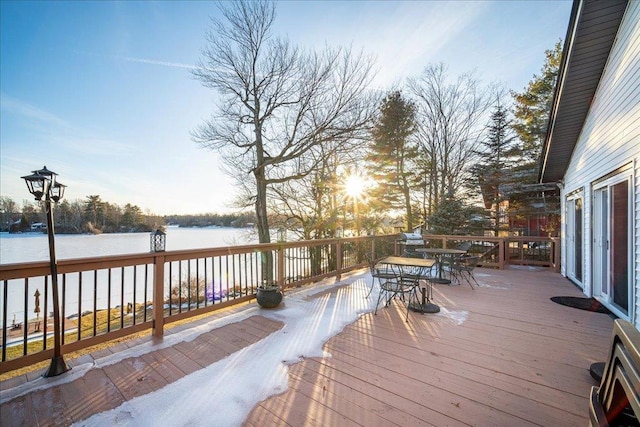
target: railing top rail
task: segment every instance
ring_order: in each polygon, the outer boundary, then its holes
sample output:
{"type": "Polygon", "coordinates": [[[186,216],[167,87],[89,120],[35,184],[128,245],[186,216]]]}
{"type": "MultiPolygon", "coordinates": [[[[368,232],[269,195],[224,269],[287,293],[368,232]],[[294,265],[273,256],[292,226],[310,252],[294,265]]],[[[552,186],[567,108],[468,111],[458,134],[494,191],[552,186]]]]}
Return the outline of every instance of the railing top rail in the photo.
{"type": "Polygon", "coordinates": [[[500,237],[492,236],[464,235],[445,235],[423,234],[422,233],[423,239],[435,239],[458,240],[472,240],[479,241],[477,240],[488,241],[522,241],[526,242],[543,241],[557,241],[560,237],[540,236],[498,236],[500,237]]]}
{"type": "MultiPolygon", "coordinates": [[[[396,235],[379,235],[375,236],[361,236],[342,238],[321,239],[310,241],[299,241],[256,244],[196,249],[179,250],[151,253],[138,253],[57,260],[58,272],[63,273],[148,264],[153,264],[157,258],[161,258],[164,262],[177,261],[186,259],[211,257],[276,250],[283,248],[308,247],[335,243],[339,241],[346,242],[356,242],[374,238],[392,238],[396,235]]],[[[32,262],[5,264],[0,264],[0,280],[9,280],[18,278],[42,276],[50,274],[49,261],[32,262]]]]}
{"type": "MultiPolygon", "coordinates": [[[[339,242],[356,242],[376,238],[397,238],[397,234],[322,239],[307,241],[280,242],[244,245],[168,251],[163,252],[127,254],[58,260],[58,273],[63,273],[129,266],[155,263],[157,258],[161,258],[163,262],[177,261],[194,258],[202,258],[268,251],[290,248],[316,246],[332,244],[339,242]]],[[[49,263],[45,261],[8,264],[0,264],[0,280],[9,280],[17,278],[49,275],[49,263]]],[[[507,236],[503,237],[462,235],[437,235],[423,234],[423,239],[468,240],[495,242],[505,241],[530,242],[558,242],[558,237],[522,236],[507,236]]]]}

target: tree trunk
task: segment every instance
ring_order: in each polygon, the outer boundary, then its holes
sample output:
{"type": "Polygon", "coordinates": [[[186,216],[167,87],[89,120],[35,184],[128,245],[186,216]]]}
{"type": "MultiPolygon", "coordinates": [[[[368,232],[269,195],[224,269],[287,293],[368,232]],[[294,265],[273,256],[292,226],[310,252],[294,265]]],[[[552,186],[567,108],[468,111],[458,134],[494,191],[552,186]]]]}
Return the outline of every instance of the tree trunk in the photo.
{"type": "MultiPolygon", "coordinates": [[[[271,243],[267,212],[267,186],[263,168],[260,167],[255,170],[254,174],[256,181],[256,200],[255,207],[257,224],[256,225],[258,233],[259,243],[271,243]]],[[[269,250],[262,253],[261,260],[261,270],[263,282],[271,283],[274,279],[273,268],[274,264],[272,251],[269,250]]]]}

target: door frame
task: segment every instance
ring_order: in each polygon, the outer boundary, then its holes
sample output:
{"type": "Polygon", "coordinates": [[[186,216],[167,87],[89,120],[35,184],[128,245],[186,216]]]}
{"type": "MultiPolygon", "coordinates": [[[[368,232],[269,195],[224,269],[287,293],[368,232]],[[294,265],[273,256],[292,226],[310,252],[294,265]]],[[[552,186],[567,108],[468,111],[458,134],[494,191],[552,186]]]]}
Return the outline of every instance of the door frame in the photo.
{"type": "Polygon", "coordinates": [[[592,277],[592,290],[593,296],[606,306],[612,312],[623,319],[630,320],[634,318],[635,302],[635,281],[634,272],[635,260],[633,255],[634,241],[634,183],[633,168],[629,164],[595,181],[592,185],[592,277]],[[627,214],[626,218],[627,240],[627,310],[614,302],[612,260],[613,218],[614,214],[612,204],[613,190],[614,186],[626,181],[627,185],[627,214]],[[607,216],[603,219],[603,211],[607,216]],[[606,206],[601,205],[606,202],[606,206]]]}
{"type": "Polygon", "coordinates": [[[566,268],[566,276],[582,289],[584,289],[585,275],[585,260],[584,253],[585,247],[584,243],[585,231],[585,214],[584,189],[582,187],[573,191],[565,196],[565,213],[566,217],[565,232],[566,268]],[[576,204],[579,200],[581,205],[580,210],[580,217],[576,218],[576,204]],[[580,246],[580,259],[576,259],[577,242],[580,246]],[[581,232],[576,234],[578,224],[581,232]],[[579,224],[575,220],[579,218],[579,224]],[[575,239],[579,238],[579,242],[575,239]]]}

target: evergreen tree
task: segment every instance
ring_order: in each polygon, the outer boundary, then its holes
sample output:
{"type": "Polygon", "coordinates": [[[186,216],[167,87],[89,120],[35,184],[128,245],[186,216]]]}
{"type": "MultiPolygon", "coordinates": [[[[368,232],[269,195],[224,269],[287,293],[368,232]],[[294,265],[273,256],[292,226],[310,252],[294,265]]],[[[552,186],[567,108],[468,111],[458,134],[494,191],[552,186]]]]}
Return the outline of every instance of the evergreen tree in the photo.
{"type": "Polygon", "coordinates": [[[540,156],[541,150],[546,134],[553,96],[562,56],[562,46],[559,40],[554,48],[545,51],[545,61],[540,75],[534,75],[523,93],[511,92],[515,102],[513,128],[522,143],[522,153],[528,163],[537,163],[540,156]]]}
{"type": "Polygon", "coordinates": [[[498,236],[500,225],[500,205],[506,198],[506,187],[511,187],[514,179],[512,167],[514,156],[517,152],[514,145],[515,139],[511,131],[510,122],[507,111],[499,102],[491,115],[487,138],[480,142],[481,150],[475,151],[479,161],[471,168],[472,173],[480,187],[486,205],[490,207],[492,223],[495,235],[498,236]]]}
{"type": "Polygon", "coordinates": [[[535,214],[550,217],[559,214],[559,194],[556,189],[550,190],[537,186],[537,174],[542,148],[546,135],[557,79],[562,58],[562,45],[560,41],[552,49],[545,51],[545,61],[540,75],[535,75],[522,93],[512,93],[515,103],[513,128],[521,143],[520,164],[514,167],[512,171],[513,175],[518,178],[509,201],[509,213],[512,218],[518,218],[523,221],[535,214]]]}
{"type": "Polygon", "coordinates": [[[103,224],[104,210],[104,203],[101,199],[99,195],[91,195],[87,197],[85,203],[85,213],[87,221],[91,222],[93,227],[100,227],[99,222],[103,224]]]}
{"type": "Polygon", "coordinates": [[[373,142],[367,160],[370,166],[370,174],[379,186],[371,192],[379,207],[386,209],[400,209],[404,211],[408,230],[413,228],[413,213],[411,203],[411,189],[415,181],[415,169],[412,165],[418,154],[416,146],[411,137],[416,130],[416,108],[413,102],[403,98],[400,91],[394,91],[387,95],[383,100],[372,131],[373,142]]]}
{"type": "Polygon", "coordinates": [[[466,204],[463,199],[452,196],[447,196],[436,206],[433,212],[428,219],[431,233],[435,234],[452,235],[467,235],[478,234],[482,228],[483,216],[479,209],[471,205],[466,204]]]}

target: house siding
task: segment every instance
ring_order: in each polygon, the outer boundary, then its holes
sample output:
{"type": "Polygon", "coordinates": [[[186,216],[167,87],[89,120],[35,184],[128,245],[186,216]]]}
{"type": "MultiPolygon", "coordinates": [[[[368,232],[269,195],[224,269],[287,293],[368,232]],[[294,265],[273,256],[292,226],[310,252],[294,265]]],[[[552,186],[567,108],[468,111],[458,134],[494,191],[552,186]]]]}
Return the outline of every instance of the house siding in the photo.
{"type": "Polygon", "coordinates": [[[633,212],[631,229],[633,252],[630,262],[634,263],[631,278],[635,288],[634,299],[629,310],[632,322],[640,329],[640,249],[640,89],[640,5],[640,1],[631,1],[627,8],[587,116],[565,175],[562,196],[563,231],[562,240],[563,252],[562,271],[566,276],[566,240],[565,195],[581,188],[584,188],[584,228],[583,233],[584,275],[583,286],[586,295],[593,295],[592,267],[593,185],[595,181],[630,163],[632,170],[632,200],[633,212]]]}

